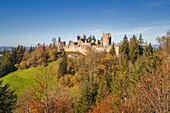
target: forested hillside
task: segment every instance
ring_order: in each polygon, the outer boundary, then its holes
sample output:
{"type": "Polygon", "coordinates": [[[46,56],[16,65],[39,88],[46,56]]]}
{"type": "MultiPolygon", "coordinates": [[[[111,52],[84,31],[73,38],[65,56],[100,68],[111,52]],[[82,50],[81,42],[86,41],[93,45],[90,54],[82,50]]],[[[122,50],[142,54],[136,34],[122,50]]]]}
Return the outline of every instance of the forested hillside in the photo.
{"type": "MultiPolygon", "coordinates": [[[[109,53],[103,52],[98,53],[89,48],[86,55],[72,52],[68,52],[58,53],[56,45],[56,40],[53,38],[53,44],[48,46],[44,44],[43,45],[39,44],[36,47],[26,51],[22,46],[12,51],[4,50],[1,62],[1,74],[3,76],[0,80],[4,80],[4,85],[8,81],[10,85],[9,88],[13,90],[16,89],[15,93],[19,95],[16,103],[14,99],[16,98],[14,94],[11,96],[14,96],[12,105],[6,106],[6,110],[10,106],[13,112],[25,112],[42,113],[67,112],[71,113],[74,112],[79,113],[88,112],[92,113],[127,112],[132,113],[141,112],[145,112],[149,113],[154,112],[160,112],[164,113],[168,112],[169,84],[169,75],[170,71],[169,67],[170,63],[169,57],[170,53],[169,49],[170,33],[169,31],[166,36],[156,38],[161,45],[158,49],[152,48],[151,42],[148,44],[143,42],[142,34],[138,39],[135,35],[128,40],[128,38],[125,34],[122,44],[120,46],[119,56],[115,55],[114,44],[109,53]],[[16,70],[18,70],[10,74],[6,73],[16,70]]],[[[0,104],[6,101],[1,99],[0,104]]],[[[0,91],[2,88],[0,85],[0,91]]]]}

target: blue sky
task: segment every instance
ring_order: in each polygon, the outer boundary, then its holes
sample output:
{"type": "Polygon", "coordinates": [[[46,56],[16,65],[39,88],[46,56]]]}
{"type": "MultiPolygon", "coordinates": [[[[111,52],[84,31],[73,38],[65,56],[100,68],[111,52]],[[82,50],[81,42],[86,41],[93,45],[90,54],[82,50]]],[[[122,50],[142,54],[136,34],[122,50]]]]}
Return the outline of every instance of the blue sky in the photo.
{"type": "Polygon", "coordinates": [[[5,45],[10,46],[16,46],[19,44],[26,46],[35,45],[40,42],[41,43],[45,42],[47,44],[51,43],[51,39],[56,36],[57,40],[60,35],[61,39],[68,43],[69,40],[76,41],[76,36],[78,35],[83,36],[84,33],[86,36],[93,35],[100,39],[103,33],[111,33],[112,37],[112,42],[119,43],[122,39],[126,33],[129,38],[136,34],[137,38],[141,32],[142,33],[144,40],[148,42],[157,43],[155,39],[158,35],[160,36],[165,35],[168,30],[170,30],[170,0],[0,0],[0,47],[5,45]]]}

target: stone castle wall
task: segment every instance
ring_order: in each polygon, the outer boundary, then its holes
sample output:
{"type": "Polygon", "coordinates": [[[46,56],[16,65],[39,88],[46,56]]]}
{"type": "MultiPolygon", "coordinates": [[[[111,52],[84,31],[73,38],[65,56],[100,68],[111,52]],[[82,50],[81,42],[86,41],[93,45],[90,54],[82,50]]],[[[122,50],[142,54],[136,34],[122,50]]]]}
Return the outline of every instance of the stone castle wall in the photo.
{"type": "MultiPolygon", "coordinates": [[[[75,45],[73,46],[65,46],[64,49],[65,51],[70,52],[70,51],[75,52],[79,52],[83,54],[85,54],[89,51],[88,50],[87,48],[91,47],[94,51],[99,52],[105,52],[103,51],[109,52],[112,46],[113,45],[103,46],[99,45],[87,46],[81,46],[75,45]]],[[[115,45],[116,56],[117,55],[119,54],[119,46],[115,45]]]]}
{"type": "MultiPolygon", "coordinates": [[[[92,40],[92,41],[87,40],[89,39],[83,39],[79,36],[77,36],[77,42],[69,42],[69,45],[67,46],[66,47],[65,42],[58,42],[58,50],[61,51],[65,51],[69,52],[70,51],[75,52],[79,52],[83,54],[86,54],[88,50],[87,48],[89,48],[89,47],[93,49],[94,51],[98,52],[102,52],[104,51],[109,52],[112,46],[111,43],[111,35],[110,33],[106,33],[104,34],[103,32],[103,40],[101,41],[97,39],[96,41],[92,40]]],[[[119,53],[119,47],[120,46],[116,45],[115,46],[116,55],[120,54],[119,53]]]]}

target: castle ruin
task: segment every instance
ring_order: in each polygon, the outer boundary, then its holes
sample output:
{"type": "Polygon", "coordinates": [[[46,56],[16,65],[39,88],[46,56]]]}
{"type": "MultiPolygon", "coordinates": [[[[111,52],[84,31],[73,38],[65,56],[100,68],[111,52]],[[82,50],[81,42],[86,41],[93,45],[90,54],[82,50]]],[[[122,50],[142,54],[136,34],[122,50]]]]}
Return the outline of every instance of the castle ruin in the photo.
{"type": "MultiPolygon", "coordinates": [[[[72,42],[71,40],[67,46],[65,43],[65,41],[59,42],[58,43],[58,49],[60,52],[65,51],[70,52],[68,51],[79,52],[83,54],[86,54],[87,50],[88,47],[89,49],[89,47],[96,51],[96,52],[100,52],[104,51],[109,52],[112,46],[111,43],[111,34],[109,33],[103,33],[102,36],[103,37],[102,40],[95,39],[97,40],[95,41],[96,40],[91,40],[91,41],[87,39],[83,39],[79,36],[77,36],[77,42],[72,42]]],[[[119,47],[120,46],[116,45],[115,46],[116,55],[120,54],[119,53],[119,47]]]]}

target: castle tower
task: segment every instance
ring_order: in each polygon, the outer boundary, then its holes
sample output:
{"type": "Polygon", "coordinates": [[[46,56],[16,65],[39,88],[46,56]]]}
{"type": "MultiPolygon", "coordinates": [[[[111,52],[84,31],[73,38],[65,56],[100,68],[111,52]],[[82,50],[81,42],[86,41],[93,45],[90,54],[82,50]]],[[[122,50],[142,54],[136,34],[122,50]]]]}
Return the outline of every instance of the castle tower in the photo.
{"type": "Polygon", "coordinates": [[[64,46],[66,45],[64,40],[62,43],[61,41],[59,42],[58,40],[58,51],[60,52],[64,51],[64,46]]]}
{"type": "Polygon", "coordinates": [[[108,33],[103,34],[105,33],[102,34],[103,39],[102,42],[103,40],[103,45],[106,46],[111,45],[111,35],[112,34],[108,33]]]}

